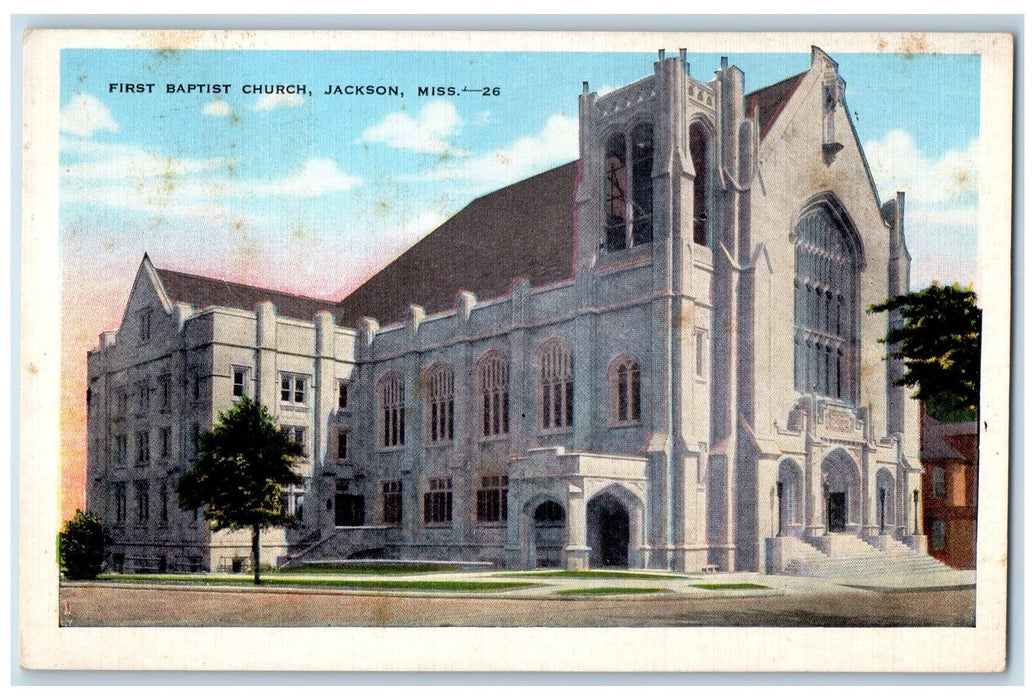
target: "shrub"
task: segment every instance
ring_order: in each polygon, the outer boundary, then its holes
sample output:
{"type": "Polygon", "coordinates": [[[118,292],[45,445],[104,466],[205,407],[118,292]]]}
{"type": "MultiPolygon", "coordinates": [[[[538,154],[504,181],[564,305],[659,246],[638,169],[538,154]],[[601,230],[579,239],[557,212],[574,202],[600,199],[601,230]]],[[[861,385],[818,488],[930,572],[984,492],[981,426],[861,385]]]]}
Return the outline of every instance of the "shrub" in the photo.
{"type": "Polygon", "coordinates": [[[58,537],[58,562],[62,572],[70,579],[94,579],[101,572],[106,547],[111,541],[104,522],[93,513],[77,510],[75,516],[67,522],[58,537]]]}

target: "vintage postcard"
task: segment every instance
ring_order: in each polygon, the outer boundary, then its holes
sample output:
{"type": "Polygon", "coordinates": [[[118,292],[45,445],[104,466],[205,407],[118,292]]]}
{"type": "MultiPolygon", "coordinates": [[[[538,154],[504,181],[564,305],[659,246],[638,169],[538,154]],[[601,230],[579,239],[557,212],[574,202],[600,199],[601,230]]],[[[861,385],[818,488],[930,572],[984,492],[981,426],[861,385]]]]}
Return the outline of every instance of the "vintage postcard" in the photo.
{"type": "Polygon", "coordinates": [[[103,31],[33,30],[25,35],[21,270],[20,659],[25,668],[164,669],[646,671],[998,671],[1005,665],[1013,41],[1008,34],[749,34],[103,31]]]}

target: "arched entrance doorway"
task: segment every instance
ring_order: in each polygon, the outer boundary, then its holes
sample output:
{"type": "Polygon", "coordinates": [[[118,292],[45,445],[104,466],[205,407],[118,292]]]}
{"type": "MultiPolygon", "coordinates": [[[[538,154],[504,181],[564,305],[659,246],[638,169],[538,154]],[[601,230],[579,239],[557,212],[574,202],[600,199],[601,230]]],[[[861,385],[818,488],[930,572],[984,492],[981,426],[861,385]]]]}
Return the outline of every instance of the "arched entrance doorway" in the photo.
{"type": "Polygon", "coordinates": [[[852,458],[843,450],[837,449],[831,453],[823,460],[821,470],[825,501],[826,530],[831,533],[838,533],[857,530],[861,522],[861,508],[858,470],[852,458]]]}
{"type": "Polygon", "coordinates": [[[625,506],[612,494],[603,494],[592,499],[587,506],[587,544],[590,548],[589,563],[590,568],[609,567],[629,567],[630,524],[629,513],[625,506]]]}
{"type": "Polygon", "coordinates": [[[554,500],[545,500],[536,507],[533,514],[531,536],[529,540],[529,555],[528,560],[531,567],[554,568],[562,566],[562,558],[565,528],[565,512],[563,507],[554,500]]]}

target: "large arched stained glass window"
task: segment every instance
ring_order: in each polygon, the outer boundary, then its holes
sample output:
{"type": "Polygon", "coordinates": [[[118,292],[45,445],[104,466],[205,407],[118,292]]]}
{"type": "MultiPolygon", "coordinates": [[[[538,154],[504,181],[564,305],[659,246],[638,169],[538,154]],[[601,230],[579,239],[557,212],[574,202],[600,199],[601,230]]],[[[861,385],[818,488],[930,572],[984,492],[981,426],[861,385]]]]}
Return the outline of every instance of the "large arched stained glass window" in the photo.
{"type": "Polygon", "coordinates": [[[861,253],[844,220],[825,204],[807,210],[795,227],[795,279],[794,283],[795,351],[794,366],[795,388],[802,392],[852,402],[856,397],[857,371],[858,281],[861,253]]]}

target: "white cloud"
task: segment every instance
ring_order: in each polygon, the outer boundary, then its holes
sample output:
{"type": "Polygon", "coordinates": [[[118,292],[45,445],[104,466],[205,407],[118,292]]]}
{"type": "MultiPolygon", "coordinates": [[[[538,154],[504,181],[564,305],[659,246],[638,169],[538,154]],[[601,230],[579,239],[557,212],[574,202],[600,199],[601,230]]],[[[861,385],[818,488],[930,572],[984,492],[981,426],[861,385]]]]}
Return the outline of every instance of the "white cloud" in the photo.
{"type": "Polygon", "coordinates": [[[882,198],[889,198],[897,191],[905,191],[908,201],[923,203],[973,202],[976,198],[978,181],[977,165],[978,159],[978,143],[975,138],[965,150],[949,150],[933,158],[920,151],[912,134],[901,129],[889,131],[881,140],[867,142],[864,146],[874,179],[882,198]]]}
{"type": "Polygon", "coordinates": [[[233,109],[223,99],[216,99],[206,104],[202,110],[203,114],[210,116],[221,117],[229,116],[233,114],[233,109]]]}
{"type": "Polygon", "coordinates": [[[117,131],[118,127],[109,110],[101,101],[89,94],[79,94],[72,98],[61,112],[60,117],[60,131],[83,137],[89,137],[98,131],[117,131]]]}
{"type": "Polygon", "coordinates": [[[298,173],[281,180],[268,183],[256,182],[245,185],[245,189],[273,194],[285,194],[303,197],[316,197],[327,193],[348,191],[362,182],[361,178],[344,173],[338,167],[337,163],[331,158],[318,157],[307,160],[298,173]]]}
{"type": "Polygon", "coordinates": [[[361,135],[357,142],[383,143],[394,148],[425,153],[441,153],[453,150],[448,140],[462,123],[458,112],[451,102],[439,100],[426,104],[415,118],[404,112],[396,112],[386,115],[381,122],[366,129],[361,135]]]}
{"type": "Polygon", "coordinates": [[[256,111],[270,111],[281,108],[292,108],[301,106],[305,104],[305,100],[299,95],[295,94],[266,94],[259,97],[252,109],[256,111]]]}
{"type": "Polygon", "coordinates": [[[486,186],[499,186],[519,180],[578,157],[578,119],[561,115],[550,116],[543,129],[536,134],[522,137],[500,149],[474,157],[452,162],[422,175],[422,179],[463,180],[477,182],[486,186]]]}

